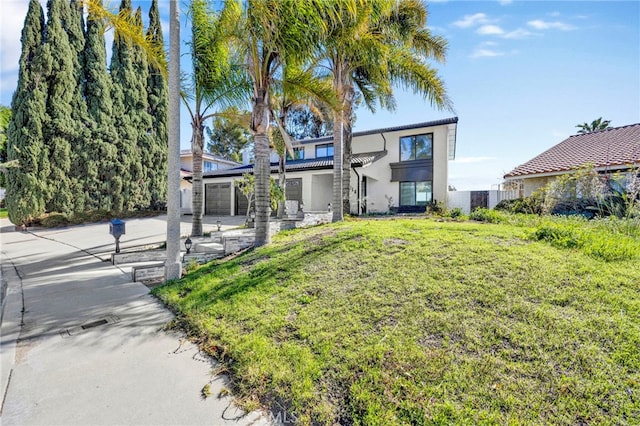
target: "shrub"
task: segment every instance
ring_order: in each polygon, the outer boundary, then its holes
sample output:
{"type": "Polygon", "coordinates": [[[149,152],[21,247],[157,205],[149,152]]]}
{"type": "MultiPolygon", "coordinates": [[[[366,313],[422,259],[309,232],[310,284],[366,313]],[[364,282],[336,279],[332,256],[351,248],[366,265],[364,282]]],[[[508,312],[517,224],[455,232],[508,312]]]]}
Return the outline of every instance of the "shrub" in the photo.
{"type": "Polygon", "coordinates": [[[626,234],[626,220],[612,219],[589,221],[585,217],[576,216],[572,217],[555,217],[547,219],[532,231],[530,235],[531,240],[544,241],[558,248],[578,249],[590,256],[607,261],[634,259],[640,256],[640,231],[640,224],[628,224],[636,231],[635,235],[626,234]]]}
{"type": "Polygon", "coordinates": [[[471,212],[469,218],[476,221],[492,223],[501,223],[506,221],[506,217],[498,211],[492,210],[485,208],[478,208],[471,212]]]}
{"type": "Polygon", "coordinates": [[[439,215],[443,213],[445,209],[443,203],[436,200],[434,200],[426,204],[426,213],[429,214],[439,215]]]}
{"type": "Polygon", "coordinates": [[[70,221],[66,215],[58,213],[52,213],[41,219],[40,223],[41,225],[48,228],[53,228],[62,226],[66,226],[70,224],[70,221]]]}
{"type": "Polygon", "coordinates": [[[535,192],[530,196],[527,197],[509,200],[501,200],[494,208],[495,210],[504,211],[511,213],[530,214],[535,214],[539,215],[542,214],[545,196],[544,190],[540,190],[535,192]]]}
{"type": "Polygon", "coordinates": [[[462,216],[463,214],[463,212],[461,208],[457,207],[452,209],[448,212],[448,216],[452,218],[458,218],[462,216]]]}

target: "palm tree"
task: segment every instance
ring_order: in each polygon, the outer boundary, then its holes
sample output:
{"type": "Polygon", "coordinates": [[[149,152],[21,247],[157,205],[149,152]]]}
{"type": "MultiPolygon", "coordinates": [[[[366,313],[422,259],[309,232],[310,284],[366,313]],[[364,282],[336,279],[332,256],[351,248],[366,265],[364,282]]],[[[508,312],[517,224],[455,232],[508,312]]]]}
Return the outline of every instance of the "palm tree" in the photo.
{"type": "Polygon", "coordinates": [[[179,199],[180,183],[179,164],[180,138],[180,66],[179,62],[180,54],[180,18],[177,0],[170,0],[170,36],[168,82],[169,107],[168,128],[168,180],[167,203],[167,244],[165,268],[165,281],[180,279],[182,269],[180,258],[180,203],[179,199]]]}
{"type": "Polygon", "coordinates": [[[435,70],[428,65],[428,60],[444,61],[447,43],[442,37],[432,35],[426,27],[427,9],[420,0],[378,0],[367,2],[357,3],[356,13],[343,16],[343,25],[335,27],[320,53],[321,59],[317,62],[327,67],[333,78],[333,82],[341,107],[334,115],[334,191],[342,190],[341,194],[334,192],[333,221],[341,220],[343,211],[350,212],[349,200],[351,169],[352,118],[357,93],[370,110],[375,111],[376,102],[386,109],[394,110],[393,86],[402,86],[420,94],[438,108],[452,109],[444,84],[435,70]]]}
{"type": "Polygon", "coordinates": [[[319,45],[332,22],[336,20],[335,10],[322,0],[248,0],[243,2],[237,1],[244,6],[242,16],[235,35],[235,45],[245,59],[246,68],[252,84],[252,107],[251,130],[254,135],[255,213],[256,246],[268,244],[270,240],[268,226],[270,206],[270,154],[269,131],[273,119],[270,108],[271,104],[270,100],[273,82],[287,75],[286,68],[304,62],[319,45]]]}
{"type": "Polygon", "coordinates": [[[220,12],[216,13],[209,9],[205,0],[193,0],[190,7],[192,26],[191,54],[193,66],[193,72],[191,76],[191,86],[188,94],[183,92],[183,99],[191,118],[192,136],[191,144],[192,154],[192,236],[203,236],[202,219],[204,211],[204,191],[202,161],[204,146],[204,127],[207,120],[220,114],[213,107],[227,108],[236,105],[241,106],[246,100],[250,87],[228,47],[228,37],[239,17],[240,11],[235,2],[227,2],[220,12]]]}
{"type": "MultiPolygon", "coordinates": [[[[314,73],[313,66],[308,66],[304,68],[290,66],[285,69],[286,74],[281,81],[274,82],[274,92],[271,97],[272,102],[271,113],[278,130],[271,133],[272,144],[279,157],[279,165],[278,170],[279,176],[278,183],[286,197],[286,157],[287,151],[293,157],[294,153],[292,147],[292,132],[287,127],[289,114],[298,109],[306,108],[315,116],[322,116],[321,106],[331,109],[338,108],[337,100],[330,81],[322,76],[314,73]]],[[[284,200],[278,203],[277,217],[282,217],[284,210],[284,200]]]]}
{"type": "Polygon", "coordinates": [[[585,122],[585,123],[574,126],[580,129],[577,133],[580,134],[584,134],[611,128],[610,124],[610,120],[602,120],[602,117],[601,117],[589,123],[585,122]]]}

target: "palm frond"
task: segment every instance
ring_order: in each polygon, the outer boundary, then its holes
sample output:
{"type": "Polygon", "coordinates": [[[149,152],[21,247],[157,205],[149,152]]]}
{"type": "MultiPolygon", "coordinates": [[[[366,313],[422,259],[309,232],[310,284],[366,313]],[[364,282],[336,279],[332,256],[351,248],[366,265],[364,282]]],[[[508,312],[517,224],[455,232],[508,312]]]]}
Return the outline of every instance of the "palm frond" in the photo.
{"type": "Polygon", "coordinates": [[[168,71],[166,57],[164,50],[164,46],[154,41],[152,33],[145,35],[136,21],[135,15],[129,12],[115,13],[110,11],[97,0],[83,0],[90,18],[103,23],[105,31],[112,29],[114,30],[114,36],[117,40],[121,40],[128,44],[134,44],[140,47],[144,51],[147,56],[149,63],[159,70],[163,77],[167,79],[168,71]]]}

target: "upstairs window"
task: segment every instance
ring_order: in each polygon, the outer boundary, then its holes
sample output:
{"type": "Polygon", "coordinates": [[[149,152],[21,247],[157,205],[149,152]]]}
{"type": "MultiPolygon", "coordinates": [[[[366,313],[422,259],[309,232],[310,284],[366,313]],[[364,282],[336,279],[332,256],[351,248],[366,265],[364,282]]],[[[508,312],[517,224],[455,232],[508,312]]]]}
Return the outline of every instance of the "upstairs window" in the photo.
{"type": "Polygon", "coordinates": [[[317,158],[328,157],[333,157],[334,153],[334,149],[332,143],[328,144],[322,144],[316,145],[315,150],[315,157],[317,158]]]}
{"type": "Polygon", "coordinates": [[[428,159],[432,159],[433,141],[433,134],[424,134],[420,135],[416,135],[403,137],[400,138],[400,161],[408,161],[428,159]]]}
{"type": "Polygon", "coordinates": [[[304,159],[304,148],[300,147],[298,148],[293,148],[293,152],[294,154],[293,159],[287,149],[287,153],[286,158],[289,160],[300,160],[304,159]]]}
{"type": "Polygon", "coordinates": [[[204,161],[203,164],[203,172],[208,172],[213,171],[217,169],[217,164],[214,163],[209,161],[204,161]]]}

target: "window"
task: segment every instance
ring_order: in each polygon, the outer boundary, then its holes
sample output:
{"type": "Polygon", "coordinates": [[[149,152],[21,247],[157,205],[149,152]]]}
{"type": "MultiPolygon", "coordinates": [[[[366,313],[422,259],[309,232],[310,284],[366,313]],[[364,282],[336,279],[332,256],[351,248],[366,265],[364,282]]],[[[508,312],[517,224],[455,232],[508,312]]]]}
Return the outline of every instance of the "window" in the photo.
{"type": "Polygon", "coordinates": [[[425,134],[419,135],[400,137],[400,161],[409,161],[425,159],[431,159],[432,157],[433,134],[425,134]]]}
{"type": "Polygon", "coordinates": [[[290,160],[300,160],[304,159],[304,148],[300,147],[298,148],[293,148],[294,157],[292,158],[288,151],[287,152],[287,159],[290,160]]]}
{"type": "Polygon", "coordinates": [[[421,182],[400,182],[400,206],[423,206],[432,201],[432,181],[423,181],[421,182]]]}
{"type": "Polygon", "coordinates": [[[217,169],[217,165],[215,163],[208,161],[204,161],[203,164],[203,172],[209,172],[217,169]]]}
{"type": "Polygon", "coordinates": [[[316,148],[315,156],[316,158],[327,157],[333,157],[334,153],[333,145],[332,143],[330,144],[324,144],[316,145],[315,150],[316,148]]]}

